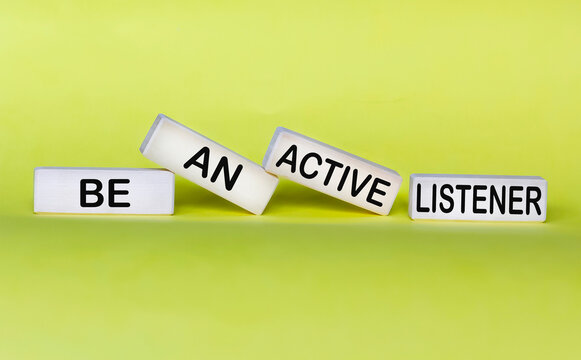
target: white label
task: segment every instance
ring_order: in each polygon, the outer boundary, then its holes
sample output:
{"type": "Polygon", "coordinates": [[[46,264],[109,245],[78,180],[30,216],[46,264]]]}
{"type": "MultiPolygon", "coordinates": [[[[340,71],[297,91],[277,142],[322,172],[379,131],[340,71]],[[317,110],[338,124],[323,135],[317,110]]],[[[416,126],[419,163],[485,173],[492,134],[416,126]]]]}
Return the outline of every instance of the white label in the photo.
{"type": "Polygon", "coordinates": [[[268,173],[259,165],[228,149],[162,114],[159,114],[141,146],[140,150],[145,157],[245,209],[255,214],[262,214],[278,183],[278,178],[268,173]]]}
{"type": "Polygon", "coordinates": [[[401,184],[402,179],[397,172],[300,134],[281,127],[275,132],[263,161],[263,165],[268,172],[284,177],[306,186],[378,214],[385,215],[389,213],[401,184]]]}
{"type": "Polygon", "coordinates": [[[547,205],[547,181],[541,177],[533,176],[503,176],[469,175],[427,174],[411,174],[410,179],[409,204],[409,216],[413,219],[469,220],[510,221],[545,221],[547,205]]]}
{"type": "Polygon", "coordinates": [[[34,170],[34,212],[39,213],[115,214],[173,214],[174,208],[174,174],[166,170],[151,169],[107,168],[39,167],[34,170]]]}

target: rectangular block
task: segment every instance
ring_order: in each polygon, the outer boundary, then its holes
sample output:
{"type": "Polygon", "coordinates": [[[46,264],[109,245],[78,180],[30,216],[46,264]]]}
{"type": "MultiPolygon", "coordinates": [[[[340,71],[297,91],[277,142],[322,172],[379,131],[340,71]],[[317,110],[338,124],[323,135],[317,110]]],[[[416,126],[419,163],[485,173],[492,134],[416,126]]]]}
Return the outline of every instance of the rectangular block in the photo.
{"type": "Polygon", "coordinates": [[[173,120],[162,114],[159,114],[139,149],[145,157],[162,166],[249,211],[255,214],[262,214],[278,183],[278,178],[268,173],[259,165],[173,120]]]}
{"type": "Polygon", "coordinates": [[[378,214],[385,215],[389,213],[401,184],[402,179],[398,173],[390,169],[351,154],[285,128],[278,127],[271,141],[263,161],[264,168],[269,172],[289,179],[306,186],[378,214]]]}
{"type": "Polygon", "coordinates": [[[547,180],[537,176],[501,176],[479,175],[427,174],[411,174],[410,179],[409,202],[409,216],[413,219],[466,220],[511,221],[537,221],[542,222],[546,220],[547,200],[547,180]]]}
{"type": "Polygon", "coordinates": [[[34,213],[113,214],[174,214],[174,174],[166,170],[156,169],[56,167],[37,167],[34,171],[34,213]]]}

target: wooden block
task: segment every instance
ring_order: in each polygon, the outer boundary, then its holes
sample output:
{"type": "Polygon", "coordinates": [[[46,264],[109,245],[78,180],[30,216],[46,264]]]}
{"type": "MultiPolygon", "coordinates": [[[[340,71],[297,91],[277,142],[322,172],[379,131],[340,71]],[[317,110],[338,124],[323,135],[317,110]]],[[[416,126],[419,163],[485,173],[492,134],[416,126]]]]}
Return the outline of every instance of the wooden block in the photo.
{"type": "Polygon", "coordinates": [[[245,209],[255,214],[262,214],[278,183],[278,178],[268,173],[259,165],[228,149],[160,113],[153,124],[141,146],[140,150],[145,157],[245,209]]]}
{"type": "Polygon", "coordinates": [[[43,167],[36,167],[34,173],[34,213],[41,213],[114,214],[173,214],[174,208],[174,174],[166,170],[157,169],[107,168],[43,167]]]}
{"type": "Polygon", "coordinates": [[[346,152],[285,128],[278,127],[275,132],[263,161],[263,165],[268,172],[284,177],[311,188],[381,215],[387,215],[392,206],[402,181],[400,175],[395,171],[346,152]]]}
{"type": "Polygon", "coordinates": [[[410,179],[409,202],[409,216],[414,219],[465,220],[512,221],[537,221],[542,222],[546,220],[547,200],[547,180],[537,176],[499,176],[477,175],[431,174],[411,174],[410,179]]]}

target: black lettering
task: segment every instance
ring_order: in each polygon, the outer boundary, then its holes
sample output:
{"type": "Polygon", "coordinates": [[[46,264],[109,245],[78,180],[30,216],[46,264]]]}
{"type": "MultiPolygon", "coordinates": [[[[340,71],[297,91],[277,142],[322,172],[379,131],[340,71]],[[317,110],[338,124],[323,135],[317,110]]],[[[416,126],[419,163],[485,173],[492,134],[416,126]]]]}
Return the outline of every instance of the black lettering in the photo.
{"type": "Polygon", "coordinates": [[[370,190],[366,199],[366,201],[379,207],[383,205],[382,203],[372,198],[374,194],[385,195],[386,195],[386,192],[377,188],[377,185],[380,184],[390,187],[391,183],[385,180],[379,178],[375,178],[371,186],[370,190]]]}
{"type": "Polygon", "coordinates": [[[436,211],[436,204],[437,196],[436,194],[437,190],[437,186],[438,185],[434,184],[432,186],[432,212],[435,213],[436,211]]]}
{"type": "Polygon", "coordinates": [[[239,164],[236,168],[231,178],[229,177],[229,173],[228,160],[224,155],[220,160],[216,169],[212,175],[211,179],[210,179],[213,184],[217,179],[223,168],[224,174],[225,187],[227,191],[231,191],[241,172],[243,168],[243,165],[239,164]]]}
{"type": "Polygon", "coordinates": [[[372,176],[371,174],[368,175],[359,186],[358,188],[357,185],[357,181],[358,171],[359,170],[355,169],[353,170],[352,183],[351,194],[354,198],[355,197],[360,193],[367,183],[371,180],[372,176]]]}
{"type": "Polygon", "coordinates": [[[453,209],[454,204],[453,200],[454,199],[450,196],[454,191],[452,186],[449,184],[444,184],[440,189],[440,197],[444,200],[445,200],[449,203],[449,207],[445,208],[442,203],[441,201],[439,205],[441,211],[444,213],[450,213],[453,209]],[[448,190],[450,193],[450,195],[444,193],[445,190],[448,190]]]}
{"type": "Polygon", "coordinates": [[[422,207],[421,204],[421,185],[419,182],[417,185],[417,190],[416,192],[417,196],[416,208],[418,212],[428,212],[431,210],[427,207],[422,207]]]}
{"type": "Polygon", "coordinates": [[[529,215],[530,213],[530,205],[533,204],[537,213],[537,215],[541,215],[541,211],[540,207],[538,203],[541,198],[541,191],[539,187],[533,186],[529,186],[528,188],[527,186],[526,197],[526,214],[529,215]],[[532,199],[531,194],[534,190],[537,196],[533,198],[532,199]]]}
{"type": "Polygon", "coordinates": [[[102,189],[102,184],[100,180],[94,179],[81,179],[80,184],[80,203],[81,207],[97,207],[103,204],[104,200],[103,196],[100,192],[102,189]],[[96,201],[92,203],[87,202],[87,195],[93,195],[97,197],[96,201]],[[91,190],[87,190],[87,184],[91,184],[95,185],[95,189],[91,190]]]}
{"type": "Polygon", "coordinates": [[[325,186],[327,186],[329,183],[335,168],[338,167],[338,168],[342,168],[343,166],[343,164],[338,162],[331,159],[326,159],[325,162],[330,164],[330,166],[323,184],[325,186]]]}
{"type": "Polygon", "coordinates": [[[311,157],[316,159],[318,166],[322,165],[322,160],[321,156],[316,153],[312,152],[310,152],[305,155],[301,161],[299,169],[300,174],[305,178],[307,179],[311,179],[317,176],[318,172],[317,170],[316,170],[311,173],[310,174],[305,171],[305,168],[307,160],[311,158],[311,157]]]}
{"type": "Polygon", "coordinates": [[[291,173],[295,173],[296,169],[297,157],[297,146],[293,144],[289,148],[285,153],[276,163],[276,167],[280,167],[283,163],[289,164],[291,167],[291,173]],[[291,160],[287,159],[288,156],[291,156],[291,160]]]}
{"type": "Polygon", "coordinates": [[[498,194],[494,185],[491,185],[490,190],[490,198],[491,196],[490,205],[490,214],[493,214],[494,204],[496,203],[499,210],[501,214],[505,214],[506,206],[506,186],[503,185],[501,189],[501,198],[499,198],[498,194]]]}
{"type": "Polygon", "coordinates": [[[523,186],[510,186],[509,189],[509,214],[511,214],[518,215],[523,214],[523,210],[515,209],[513,208],[514,203],[517,203],[522,201],[523,199],[520,197],[516,197],[514,193],[514,192],[523,190],[523,186]]]}
{"type": "Polygon", "coordinates": [[[193,165],[202,169],[202,177],[205,178],[208,176],[209,159],[210,149],[207,147],[203,147],[182,166],[186,169],[187,169],[192,165],[193,165]],[[203,163],[197,162],[197,159],[201,156],[203,156],[203,163]]]}
{"type": "Polygon", "coordinates": [[[478,214],[486,214],[486,209],[481,209],[477,207],[479,201],[483,201],[486,200],[486,197],[480,196],[478,196],[478,191],[481,190],[486,190],[488,186],[484,185],[474,185],[473,190],[473,213],[478,214]]]}
{"type": "Polygon", "coordinates": [[[130,191],[126,190],[115,190],[115,184],[126,184],[130,183],[130,179],[110,179],[108,182],[109,187],[108,196],[108,201],[109,207],[130,207],[130,203],[126,202],[115,202],[115,195],[128,195],[130,191]]]}
{"type": "Polygon", "coordinates": [[[461,192],[461,197],[460,201],[461,207],[461,213],[464,213],[465,211],[465,194],[466,190],[470,190],[471,189],[471,185],[456,185],[455,188],[461,192]]]}
{"type": "Polygon", "coordinates": [[[341,191],[345,183],[350,170],[351,169],[350,166],[346,166],[345,170],[339,183],[337,189],[339,191],[341,191]]]}

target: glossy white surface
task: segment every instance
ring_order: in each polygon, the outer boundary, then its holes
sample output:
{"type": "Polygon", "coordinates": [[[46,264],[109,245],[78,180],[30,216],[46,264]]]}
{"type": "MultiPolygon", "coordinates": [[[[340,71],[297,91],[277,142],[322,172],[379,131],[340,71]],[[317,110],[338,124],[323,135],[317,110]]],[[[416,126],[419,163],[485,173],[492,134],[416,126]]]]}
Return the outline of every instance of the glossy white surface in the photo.
{"type": "Polygon", "coordinates": [[[502,176],[480,175],[434,174],[411,174],[410,179],[409,202],[409,216],[414,219],[506,221],[545,221],[547,208],[547,181],[541,177],[533,176],[502,176]]]}
{"type": "Polygon", "coordinates": [[[282,176],[306,186],[378,214],[385,215],[389,213],[402,182],[401,176],[395,171],[285,128],[279,127],[275,132],[263,161],[264,168],[269,172],[278,176],[282,176]]]}
{"type": "Polygon", "coordinates": [[[174,208],[174,174],[169,171],[159,169],[103,168],[47,167],[37,167],[34,172],[34,212],[39,213],[115,214],[173,214],[174,208]]]}
{"type": "Polygon", "coordinates": [[[259,165],[173,120],[162,114],[159,114],[147,135],[140,149],[144,156],[154,162],[255,214],[261,214],[268,203],[278,183],[278,178],[268,173],[259,165]]]}

